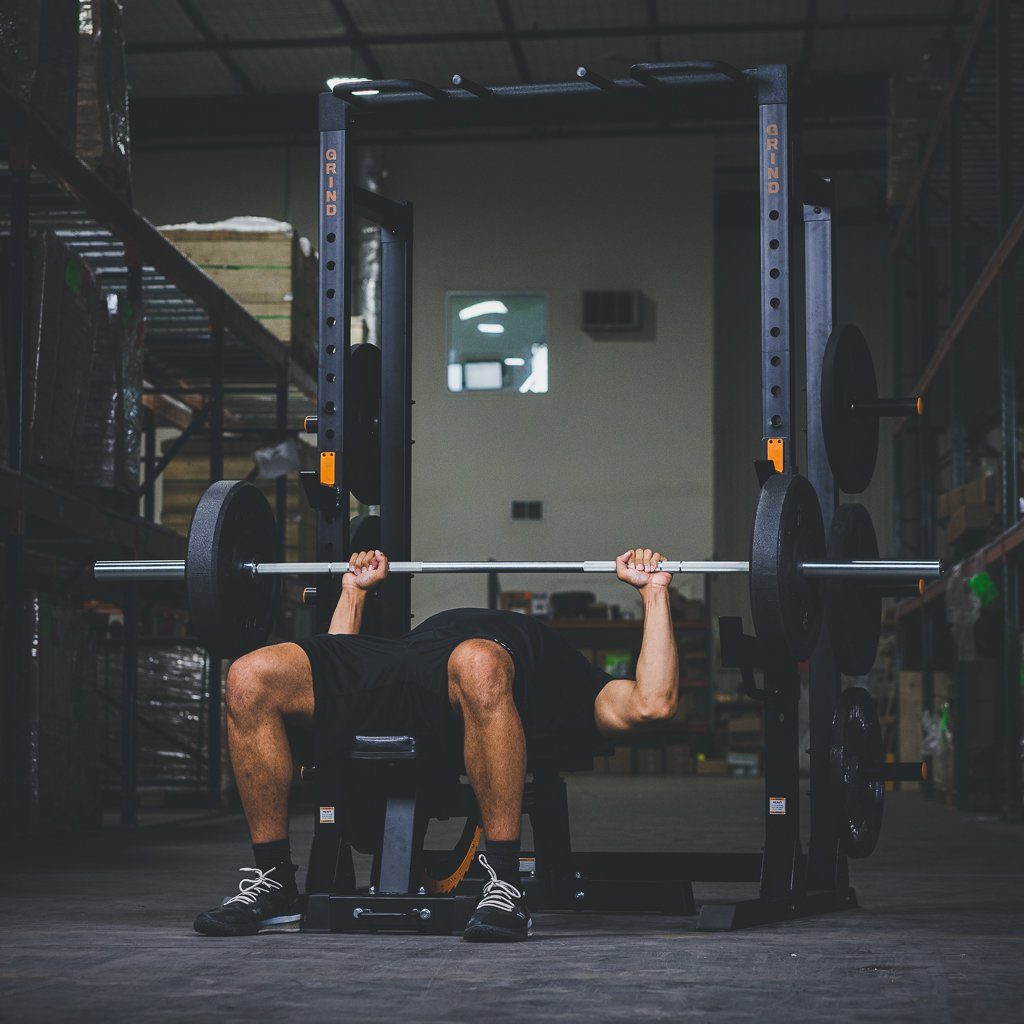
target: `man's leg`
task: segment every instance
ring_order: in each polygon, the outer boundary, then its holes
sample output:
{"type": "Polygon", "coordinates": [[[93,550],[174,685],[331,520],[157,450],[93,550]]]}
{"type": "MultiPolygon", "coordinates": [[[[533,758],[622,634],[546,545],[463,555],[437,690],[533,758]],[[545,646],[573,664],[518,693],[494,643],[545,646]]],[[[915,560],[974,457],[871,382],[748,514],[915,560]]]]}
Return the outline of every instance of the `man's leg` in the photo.
{"type": "Polygon", "coordinates": [[[312,725],[314,703],[311,670],[306,654],[295,644],[282,644],[251,653],[233,662],[226,680],[226,695],[229,747],[234,772],[252,838],[255,868],[242,869],[248,876],[239,884],[239,893],[194,919],[195,931],[212,936],[249,935],[268,930],[293,930],[298,927],[300,912],[288,836],[288,796],[293,774],[292,754],[285,729],[285,720],[312,725]]]}
{"type": "Polygon", "coordinates": [[[491,877],[463,933],[463,939],[470,942],[521,941],[531,935],[531,920],[519,879],[520,832],[526,761],[524,729],[513,699],[514,666],[511,657],[499,644],[484,640],[473,640],[460,643],[449,660],[449,699],[464,725],[464,758],[468,776],[480,809],[491,877]]]}
{"type": "Polygon", "coordinates": [[[265,844],[285,839],[288,834],[288,795],[293,776],[293,759],[285,728],[285,719],[312,725],[314,704],[311,668],[306,654],[298,645],[285,643],[255,651],[235,661],[228,672],[226,687],[228,738],[232,764],[253,844],[265,844]]]}
{"type": "Polygon", "coordinates": [[[523,726],[513,699],[512,686],[514,667],[511,657],[500,645],[488,640],[468,640],[459,645],[449,659],[449,699],[464,725],[464,757],[468,777],[479,805],[485,836],[492,842],[516,841],[520,836],[526,756],[523,726]]]}

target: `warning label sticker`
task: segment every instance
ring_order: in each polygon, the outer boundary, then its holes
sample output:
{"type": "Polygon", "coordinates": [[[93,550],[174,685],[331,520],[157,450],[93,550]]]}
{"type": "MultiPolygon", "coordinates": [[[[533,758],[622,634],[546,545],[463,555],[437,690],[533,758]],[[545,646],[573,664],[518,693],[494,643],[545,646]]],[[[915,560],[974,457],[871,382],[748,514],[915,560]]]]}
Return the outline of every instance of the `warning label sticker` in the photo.
{"type": "Polygon", "coordinates": [[[786,815],[786,797],[769,797],[769,814],[774,815],[786,815]]]}
{"type": "Polygon", "coordinates": [[[322,824],[331,824],[335,823],[335,806],[321,806],[319,809],[319,822],[322,824]]]}

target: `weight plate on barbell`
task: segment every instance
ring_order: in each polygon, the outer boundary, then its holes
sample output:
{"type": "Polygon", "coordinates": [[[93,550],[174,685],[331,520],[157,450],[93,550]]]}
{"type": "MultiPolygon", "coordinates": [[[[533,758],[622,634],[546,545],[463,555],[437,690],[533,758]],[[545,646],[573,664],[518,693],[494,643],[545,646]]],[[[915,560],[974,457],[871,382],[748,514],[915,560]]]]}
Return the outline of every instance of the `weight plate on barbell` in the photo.
{"type": "Polygon", "coordinates": [[[855,402],[875,402],[878,397],[877,381],[871,353],[863,334],[855,325],[848,324],[837,328],[831,333],[824,352],[821,371],[820,392],[822,432],[829,464],[839,489],[847,493],[859,493],[866,489],[874,473],[879,445],[879,420],[877,412],[855,409],[855,402]]]}
{"type": "Polygon", "coordinates": [[[800,567],[803,562],[821,560],[825,549],[824,532],[818,499],[811,484],[803,476],[776,474],[767,480],[761,490],[752,533],[749,582],[752,617],[757,638],[768,655],[784,656],[800,661],[809,656],[818,637],[822,619],[822,593],[818,581],[802,574],[800,567]]]}
{"type": "MultiPolygon", "coordinates": [[[[825,610],[830,640],[838,668],[847,675],[863,675],[870,671],[876,657],[881,628],[882,592],[874,581],[832,577],[825,582],[825,610]]],[[[868,510],[860,504],[846,504],[837,509],[830,528],[827,550],[828,561],[836,562],[872,560],[879,558],[877,538],[868,510]]]]}
{"type": "Polygon", "coordinates": [[[884,804],[885,784],[883,780],[866,778],[866,770],[882,764],[884,760],[881,730],[873,699],[868,691],[861,687],[850,687],[841,692],[833,718],[829,759],[829,779],[830,801],[835,813],[837,834],[843,851],[851,858],[865,858],[873,852],[880,834],[884,804]]]}
{"type": "Polygon", "coordinates": [[[353,553],[364,551],[379,550],[381,539],[381,521],[380,516],[364,513],[351,518],[349,526],[350,536],[349,546],[353,553]]]}
{"type": "Polygon", "coordinates": [[[345,391],[346,422],[344,444],[347,464],[346,485],[354,496],[364,504],[380,504],[380,438],[379,433],[382,371],[381,366],[381,351],[376,345],[360,344],[352,347],[350,352],[345,391]]]}
{"type": "Polygon", "coordinates": [[[278,528],[271,505],[261,490],[250,482],[223,480],[212,484],[204,493],[197,504],[189,529],[186,557],[186,588],[193,632],[214,656],[226,658],[238,657],[264,644],[272,628],[277,609],[278,577],[267,576],[255,577],[239,568],[243,563],[280,561],[278,528]]]}

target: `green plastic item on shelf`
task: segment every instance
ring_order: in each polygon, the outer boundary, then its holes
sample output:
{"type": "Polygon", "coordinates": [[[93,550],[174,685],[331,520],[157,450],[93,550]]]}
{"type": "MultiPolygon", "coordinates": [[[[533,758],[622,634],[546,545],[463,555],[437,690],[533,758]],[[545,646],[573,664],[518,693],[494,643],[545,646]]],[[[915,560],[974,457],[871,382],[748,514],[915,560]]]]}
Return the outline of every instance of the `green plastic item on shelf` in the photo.
{"type": "Polygon", "coordinates": [[[941,713],[939,726],[941,734],[948,736],[950,735],[949,721],[950,709],[948,702],[943,705],[941,713]]]}
{"type": "Polygon", "coordinates": [[[998,598],[999,592],[990,574],[985,570],[969,578],[969,586],[978,598],[983,607],[989,605],[998,598]]]}

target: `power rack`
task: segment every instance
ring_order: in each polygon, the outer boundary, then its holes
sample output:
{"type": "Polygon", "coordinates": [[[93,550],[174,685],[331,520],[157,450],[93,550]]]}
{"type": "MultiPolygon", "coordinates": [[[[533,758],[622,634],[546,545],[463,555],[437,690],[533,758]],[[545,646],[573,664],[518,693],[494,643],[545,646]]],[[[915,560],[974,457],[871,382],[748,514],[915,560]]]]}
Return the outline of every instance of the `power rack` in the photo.
{"type": "MultiPolygon", "coordinates": [[[[837,491],[824,447],[819,411],[821,364],[833,324],[832,188],[830,182],[804,172],[794,151],[789,68],[776,64],[741,70],[716,60],[634,64],[628,77],[611,80],[584,66],[570,82],[489,87],[456,74],[445,89],[417,80],[391,79],[342,84],[319,96],[320,172],[318,207],[321,264],[317,394],[319,476],[306,487],[317,510],[317,560],[345,558],[350,547],[349,500],[352,453],[345,453],[346,380],[350,373],[351,233],[356,213],[378,224],[383,238],[381,344],[383,377],[380,410],[380,546],[395,560],[411,559],[411,366],[412,206],[356,187],[352,153],[361,133],[381,129],[468,129],[582,116],[626,121],[634,114],[677,116],[683,103],[719,103],[724,94],[748,99],[756,114],[760,193],[762,436],[755,464],[763,481],[772,473],[793,474],[797,467],[794,373],[791,228],[803,222],[808,429],[806,473],[820,500],[827,530],[837,505],[837,491]]],[[[720,855],[648,854],[659,859],[659,877],[760,883],[755,899],[701,907],[699,927],[709,929],[741,927],[856,905],[829,790],[829,741],[842,681],[824,629],[810,662],[810,840],[806,854],[799,834],[798,669],[794,661],[766,657],[760,698],[765,700],[765,843],[762,853],[720,855]]],[[[320,818],[316,830],[308,884],[311,915],[324,927],[328,898],[342,841],[340,824],[320,818]]],[[[380,631],[399,636],[411,626],[409,578],[397,577],[383,587],[380,631]]],[[[758,646],[736,623],[723,623],[723,659],[744,668],[751,679],[758,646]]],[[[337,598],[337,582],[323,580],[316,593],[319,623],[325,627],[337,598]]],[[[337,797],[320,771],[321,805],[337,797]]],[[[358,914],[374,915],[366,895],[358,914]]]]}

